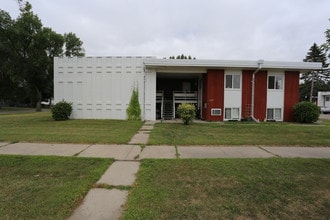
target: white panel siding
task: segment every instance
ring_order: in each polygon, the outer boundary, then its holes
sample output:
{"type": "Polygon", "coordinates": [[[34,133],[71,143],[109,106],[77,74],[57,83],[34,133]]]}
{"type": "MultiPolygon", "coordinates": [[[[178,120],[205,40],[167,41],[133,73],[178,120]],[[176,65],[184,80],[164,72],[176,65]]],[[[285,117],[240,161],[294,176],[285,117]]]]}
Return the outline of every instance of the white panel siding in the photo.
{"type": "Polygon", "coordinates": [[[224,89],[224,104],[223,115],[225,112],[225,108],[239,108],[239,118],[241,118],[241,112],[242,94],[242,71],[240,70],[225,70],[225,75],[224,84],[225,82],[224,89]],[[235,75],[240,75],[240,88],[238,89],[226,88],[226,75],[235,75]]]}
{"type": "MultiPolygon", "coordinates": [[[[85,57],[83,58],[54,58],[54,101],[56,103],[62,100],[71,101],[73,104],[73,109],[72,118],[88,118],[111,119],[127,119],[126,110],[130,100],[133,88],[135,87],[139,89],[139,99],[143,114],[144,98],[144,80],[143,61],[146,57],[85,57]]],[[[155,83],[148,86],[149,91],[155,94],[148,94],[148,102],[146,106],[154,105],[155,101],[150,97],[155,96],[156,90],[151,88],[156,87],[156,74],[152,74],[155,76],[149,76],[149,83],[155,83]]],[[[154,120],[153,113],[149,113],[148,120],[154,120]]],[[[147,112],[154,111],[154,106],[153,108],[148,107],[147,112]]]]}
{"type": "Polygon", "coordinates": [[[270,109],[280,108],[281,110],[281,118],[283,121],[284,105],[284,91],[285,79],[285,75],[283,71],[268,71],[268,76],[283,76],[282,89],[268,89],[269,88],[268,85],[269,81],[267,76],[267,108],[267,109],[272,108],[270,109]]]}
{"type": "Polygon", "coordinates": [[[145,93],[144,114],[144,120],[149,120],[153,121],[156,120],[156,76],[156,72],[153,72],[149,71],[151,72],[146,72],[145,79],[145,84],[144,82],[145,88],[145,93]]]}

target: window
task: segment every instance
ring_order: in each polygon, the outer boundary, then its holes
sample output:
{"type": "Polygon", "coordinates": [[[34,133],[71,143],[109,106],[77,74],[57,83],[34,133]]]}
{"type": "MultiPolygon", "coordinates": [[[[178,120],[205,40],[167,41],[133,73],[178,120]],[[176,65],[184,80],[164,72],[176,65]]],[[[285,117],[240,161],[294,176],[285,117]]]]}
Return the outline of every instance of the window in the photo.
{"type": "Polygon", "coordinates": [[[276,120],[281,121],[282,119],[281,112],[282,112],[281,108],[270,108],[268,109],[267,110],[267,120],[276,120]]]}
{"type": "Polygon", "coordinates": [[[283,76],[281,75],[278,75],[274,76],[268,76],[268,89],[272,89],[281,90],[283,89],[283,76]]]}
{"type": "Polygon", "coordinates": [[[225,108],[225,119],[228,120],[238,120],[239,118],[239,108],[225,108]]]}
{"type": "Polygon", "coordinates": [[[240,75],[236,75],[238,74],[234,75],[226,75],[226,85],[225,83],[226,88],[236,89],[240,89],[240,75]]]}
{"type": "Polygon", "coordinates": [[[326,102],[329,102],[330,100],[330,96],[326,96],[325,99],[326,102]]]}
{"type": "Polygon", "coordinates": [[[221,109],[213,108],[211,110],[211,116],[220,116],[221,114],[221,109]]]}

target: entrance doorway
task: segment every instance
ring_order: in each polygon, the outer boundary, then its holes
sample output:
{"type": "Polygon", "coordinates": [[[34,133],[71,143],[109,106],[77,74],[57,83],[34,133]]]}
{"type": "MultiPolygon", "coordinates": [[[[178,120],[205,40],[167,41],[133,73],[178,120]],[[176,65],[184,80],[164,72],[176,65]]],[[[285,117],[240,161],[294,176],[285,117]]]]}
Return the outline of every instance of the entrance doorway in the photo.
{"type": "Polygon", "coordinates": [[[199,111],[201,103],[201,83],[202,74],[194,74],[190,75],[186,74],[157,74],[156,91],[157,89],[156,102],[156,119],[170,120],[178,118],[177,111],[178,106],[182,103],[187,103],[194,104],[196,108],[196,116],[199,117],[199,111]]]}

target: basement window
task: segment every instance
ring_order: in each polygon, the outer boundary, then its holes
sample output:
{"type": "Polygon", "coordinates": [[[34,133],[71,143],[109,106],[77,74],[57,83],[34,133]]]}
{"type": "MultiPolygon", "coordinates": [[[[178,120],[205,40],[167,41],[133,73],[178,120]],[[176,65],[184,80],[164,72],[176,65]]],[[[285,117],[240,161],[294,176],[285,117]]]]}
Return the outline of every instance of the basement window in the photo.
{"type": "Polygon", "coordinates": [[[225,108],[225,119],[228,120],[239,120],[239,108],[225,108]]]}
{"type": "Polygon", "coordinates": [[[212,108],[211,111],[211,116],[221,116],[221,109],[219,108],[212,108]]]}
{"type": "Polygon", "coordinates": [[[282,109],[280,108],[268,108],[267,111],[267,120],[271,120],[280,121],[282,120],[282,109]]]}

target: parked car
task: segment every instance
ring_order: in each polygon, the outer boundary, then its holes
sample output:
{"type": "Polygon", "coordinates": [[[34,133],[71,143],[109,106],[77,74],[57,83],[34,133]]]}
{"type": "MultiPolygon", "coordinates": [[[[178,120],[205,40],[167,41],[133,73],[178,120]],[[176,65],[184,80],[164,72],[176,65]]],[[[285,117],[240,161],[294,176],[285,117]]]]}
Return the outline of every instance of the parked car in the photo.
{"type": "Polygon", "coordinates": [[[318,94],[318,100],[317,105],[319,106],[320,110],[321,113],[324,114],[330,113],[330,91],[319,91],[318,94]]]}
{"type": "Polygon", "coordinates": [[[46,106],[50,106],[48,107],[52,106],[54,101],[53,102],[53,98],[51,99],[46,100],[48,101],[41,101],[41,105],[46,106]]]}
{"type": "Polygon", "coordinates": [[[320,107],[320,110],[321,114],[325,114],[330,113],[330,107],[320,107]]]}

